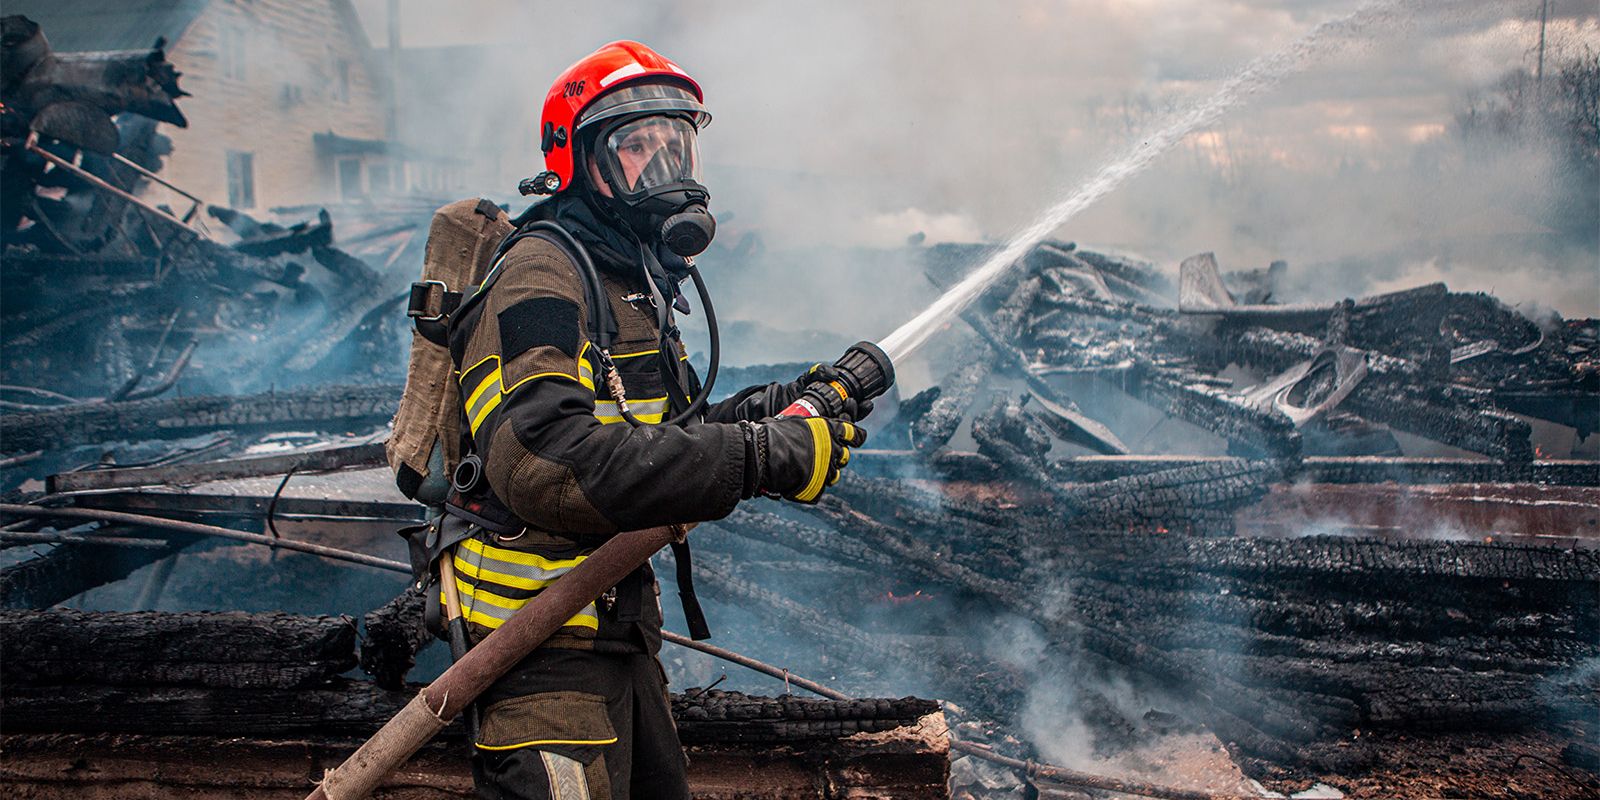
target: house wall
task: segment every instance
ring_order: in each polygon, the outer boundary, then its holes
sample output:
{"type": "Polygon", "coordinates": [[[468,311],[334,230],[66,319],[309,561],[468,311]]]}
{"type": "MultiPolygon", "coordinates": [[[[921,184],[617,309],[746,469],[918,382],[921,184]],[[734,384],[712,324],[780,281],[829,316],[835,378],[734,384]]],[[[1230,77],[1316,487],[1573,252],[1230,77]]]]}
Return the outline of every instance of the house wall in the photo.
{"type": "Polygon", "coordinates": [[[182,74],[180,85],[194,96],[178,101],[189,122],[188,129],[161,126],[174,143],[162,176],[213,204],[229,204],[228,151],[252,154],[255,210],[276,206],[334,202],[340,197],[334,160],[317,155],[312,134],[330,131],[356,139],[384,139],[386,119],[382,92],[363,58],[361,32],[351,30],[331,0],[214,0],[167,52],[182,74]]]}

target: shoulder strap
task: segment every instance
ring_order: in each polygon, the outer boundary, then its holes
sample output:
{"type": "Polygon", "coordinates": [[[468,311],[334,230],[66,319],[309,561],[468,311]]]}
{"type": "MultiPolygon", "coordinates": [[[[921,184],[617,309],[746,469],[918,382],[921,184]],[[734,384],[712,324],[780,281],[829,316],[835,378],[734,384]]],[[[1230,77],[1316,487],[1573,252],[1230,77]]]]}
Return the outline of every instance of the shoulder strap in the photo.
{"type": "Polygon", "coordinates": [[[576,267],[583,286],[585,300],[589,310],[588,331],[590,339],[600,348],[608,351],[617,334],[617,328],[614,317],[598,274],[588,250],[569,232],[555,223],[541,220],[532,222],[516,230],[502,241],[495,253],[484,281],[462,305],[473,302],[479,296],[487,292],[498,279],[502,261],[513,245],[526,238],[537,237],[557,246],[576,267]]]}

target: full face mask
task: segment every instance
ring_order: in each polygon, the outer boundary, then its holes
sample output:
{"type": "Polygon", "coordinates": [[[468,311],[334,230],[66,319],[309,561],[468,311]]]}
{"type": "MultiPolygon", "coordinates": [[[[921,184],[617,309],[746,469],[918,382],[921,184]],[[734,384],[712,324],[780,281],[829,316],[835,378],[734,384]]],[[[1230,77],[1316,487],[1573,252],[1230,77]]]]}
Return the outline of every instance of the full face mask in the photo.
{"type": "Polygon", "coordinates": [[[706,206],[710,196],[701,179],[696,127],[688,120],[679,116],[652,115],[620,121],[602,128],[595,145],[599,171],[612,194],[612,199],[625,208],[641,234],[653,234],[674,253],[685,257],[703,253],[714,235],[715,223],[706,206]]]}
{"type": "Polygon", "coordinates": [[[642,237],[659,240],[673,253],[686,257],[705,251],[715,233],[715,222],[707,208],[709,192],[701,180],[697,133],[711,118],[695,97],[677,85],[664,83],[626,86],[606,94],[585,111],[576,128],[587,135],[583,137],[611,196],[596,198],[616,212],[642,237]]]}

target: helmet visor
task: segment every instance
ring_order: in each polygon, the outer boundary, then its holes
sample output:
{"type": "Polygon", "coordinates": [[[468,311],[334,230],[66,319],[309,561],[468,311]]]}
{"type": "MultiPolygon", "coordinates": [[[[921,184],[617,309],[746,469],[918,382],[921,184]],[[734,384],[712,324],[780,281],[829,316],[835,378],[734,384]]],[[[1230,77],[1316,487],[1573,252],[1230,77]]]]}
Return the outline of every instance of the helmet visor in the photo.
{"type": "Polygon", "coordinates": [[[607,163],[612,191],[623,196],[638,195],[658,188],[690,181],[700,183],[700,160],[697,147],[696,127],[690,121],[676,116],[647,116],[624,123],[605,133],[600,153],[607,163]]]}
{"type": "Polygon", "coordinates": [[[695,95],[674,83],[644,83],[626,85],[603,94],[585,109],[576,121],[575,130],[585,130],[608,120],[637,115],[675,111],[685,113],[700,129],[709,124],[711,116],[695,95]]]}

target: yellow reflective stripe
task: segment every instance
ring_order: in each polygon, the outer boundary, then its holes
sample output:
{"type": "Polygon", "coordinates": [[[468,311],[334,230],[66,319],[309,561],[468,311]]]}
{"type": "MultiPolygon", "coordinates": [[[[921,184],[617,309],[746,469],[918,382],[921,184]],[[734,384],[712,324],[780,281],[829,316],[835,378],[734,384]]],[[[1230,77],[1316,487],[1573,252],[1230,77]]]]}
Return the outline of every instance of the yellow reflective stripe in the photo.
{"type": "Polygon", "coordinates": [[[458,592],[465,598],[471,598],[508,611],[516,611],[526,604],[529,599],[515,599],[502,596],[467,582],[458,577],[456,581],[458,592]]]}
{"type": "Polygon", "coordinates": [[[563,570],[553,570],[538,579],[528,574],[507,573],[507,571],[492,570],[476,563],[467,562],[457,555],[456,560],[456,569],[470,578],[493,582],[516,589],[543,589],[571,570],[571,566],[563,570]]]}
{"type": "MultiPolygon", "coordinates": [[[[475,624],[491,629],[497,628],[512,616],[516,610],[501,610],[489,605],[485,611],[469,606],[462,609],[462,618],[475,624]],[[499,612],[505,616],[496,616],[495,611],[499,612]]],[[[581,627],[593,630],[598,630],[598,613],[592,603],[564,623],[562,627],[581,627]]],[[[441,593],[441,604],[445,603],[441,593]]]]}
{"type": "MultiPolygon", "coordinates": [[[[642,351],[638,352],[612,356],[613,361],[626,359],[661,353],[659,349],[651,349],[653,350],[642,351]]],[[[687,360],[689,354],[685,353],[679,356],[679,360],[687,360]]]]}
{"type": "Polygon", "coordinates": [[[475,417],[471,420],[470,427],[470,432],[473,436],[491,411],[492,412],[500,403],[503,395],[497,392],[491,398],[478,412],[475,417]]]}
{"type": "Polygon", "coordinates": [[[536,567],[543,570],[569,569],[582,562],[587,556],[578,556],[568,559],[550,559],[531,552],[501,548],[490,545],[474,538],[469,538],[461,541],[461,546],[474,553],[505,562],[536,567]]]}
{"type": "MultiPolygon", "coordinates": [[[[556,371],[558,372],[544,372],[528,376],[518,381],[513,385],[502,390],[502,394],[510,394],[513,390],[530,381],[542,378],[562,378],[568,380],[574,380],[573,375],[567,373],[556,371]]],[[[577,380],[581,385],[583,381],[580,375],[577,380]]]]}
{"type": "MultiPolygon", "coordinates": [[[[659,398],[651,398],[635,401],[629,400],[629,410],[641,422],[656,424],[662,422],[668,409],[668,400],[664,397],[659,398]]],[[[604,424],[614,424],[624,421],[617,403],[612,400],[596,400],[594,413],[597,419],[604,424]]]]}
{"type": "Polygon", "coordinates": [[[516,589],[535,590],[546,588],[565,572],[546,578],[534,578],[488,569],[463,561],[458,557],[455,563],[458,570],[467,577],[494,582],[516,589]]]}
{"type": "Polygon", "coordinates": [[[802,501],[815,500],[820,494],[826,478],[832,440],[829,433],[826,420],[814,417],[804,420],[812,432],[814,449],[813,471],[809,483],[795,496],[802,501]]]}
{"type": "Polygon", "coordinates": [[[577,362],[579,382],[591,391],[595,391],[594,375],[593,370],[589,363],[585,357],[592,344],[586,341],[579,353],[577,362]]]}
{"type": "Polygon", "coordinates": [[[609,739],[597,740],[559,740],[555,739],[537,740],[508,745],[486,745],[479,743],[474,744],[479,749],[493,751],[503,751],[541,745],[603,745],[612,744],[618,742],[618,737],[613,737],[609,739]]]}
{"type": "Polygon", "coordinates": [[[466,407],[470,409],[474,407],[485,391],[491,386],[497,386],[500,382],[502,374],[501,368],[497,366],[473,391],[466,401],[466,407]]]}
{"type": "MultiPolygon", "coordinates": [[[[665,413],[656,413],[654,414],[634,414],[635,418],[641,422],[647,424],[660,424],[665,418],[665,413]]],[[[605,425],[615,424],[624,422],[625,418],[619,415],[615,416],[605,415],[596,415],[597,420],[605,425]]]]}
{"type": "Polygon", "coordinates": [[[466,369],[458,372],[457,375],[463,378],[479,366],[491,360],[499,361],[499,356],[495,354],[487,356],[466,369]]]}
{"type": "MultiPolygon", "coordinates": [[[[463,610],[463,618],[472,623],[491,629],[497,629],[505,620],[477,610],[469,608],[463,610]]],[[[582,627],[597,631],[599,622],[597,614],[580,613],[565,622],[561,627],[582,627]]]]}

